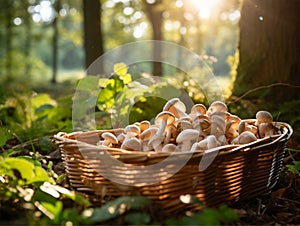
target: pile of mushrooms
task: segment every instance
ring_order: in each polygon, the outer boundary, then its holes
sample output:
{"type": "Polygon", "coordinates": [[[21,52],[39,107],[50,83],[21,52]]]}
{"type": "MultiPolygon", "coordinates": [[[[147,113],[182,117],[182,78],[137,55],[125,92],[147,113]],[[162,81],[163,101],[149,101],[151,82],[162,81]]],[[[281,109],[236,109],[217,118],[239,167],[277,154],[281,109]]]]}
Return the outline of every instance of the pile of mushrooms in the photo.
{"type": "Polygon", "coordinates": [[[187,113],[185,104],[178,98],[173,98],[166,103],[162,110],[155,118],[153,125],[148,121],[137,122],[133,124],[126,126],[123,133],[118,134],[117,136],[109,132],[105,132],[101,134],[102,139],[96,144],[108,147],[115,147],[127,150],[138,151],[172,152],[175,151],[180,152],[193,151],[205,151],[205,150],[231,144],[240,145],[249,143],[265,137],[281,133],[273,123],[273,116],[267,111],[257,111],[255,120],[242,120],[237,116],[229,113],[226,104],[220,101],[215,101],[207,108],[202,104],[197,104],[193,105],[189,113],[187,113]]]}

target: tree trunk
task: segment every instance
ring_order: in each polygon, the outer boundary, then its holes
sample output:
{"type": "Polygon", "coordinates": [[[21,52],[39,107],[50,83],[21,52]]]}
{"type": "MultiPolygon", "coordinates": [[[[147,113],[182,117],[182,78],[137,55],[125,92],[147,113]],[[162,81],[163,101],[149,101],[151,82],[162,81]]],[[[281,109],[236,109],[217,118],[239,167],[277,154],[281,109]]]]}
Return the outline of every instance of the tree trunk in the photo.
{"type": "MultiPolygon", "coordinates": [[[[162,0],[158,0],[153,3],[154,4],[147,3],[145,0],[145,9],[152,27],[152,39],[155,40],[159,40],[157,41],[163,40],[162,26],[163,24],[163,11],[160,9],[162,5],[162,0]]],[[[164,75],[163,74],[163,70],[161,60],[162,62],[162,47],[159,42],[154,42],[153,51],[153,57],[155,60],[153,63],[153,75],[158,76],[164,75]]]]}
{"type": "MultiPolygon", "coordinates": [[[[99,57],[104,53],[103,40],[101,20],[102,9],[101,8],[101,0],[83,0],[84,22],[84,36],[85,58],[85,65],[87,70],[91,64],[99,57]]],[[[94,72],[95,68],[88,70],[87,73],[93,75],[97,74],[103,71],[103,65],[98,65],[98,70],[94,72]]],[[[103,62],[98,62],[101,63],[103,62]]]]}
{"type": "Polygon", "coordinates": [[[58,13],[60,9],[60,0],[56,0],[54,4],[55,12],[56,10],[57,14],[52,23],[53,29],[52,49],[52,83],[56,83],[58,81],[56,81],[58,66],[57,64],[58,60],[58,40],[59,36],[58,25],[58,13]]]}
{"type": "Polygon", "coordinates": [[[12,27],[13,15],[13,9],[12,2],[10,1],[5,1],[5,5],[6,11],[5,9],[6,16],[5,14],[6,24],[5,30],[6,36],[5,48],[6,50],[6,59],[5,63],[6,75],[6,79],[8,80],[12,79],[12,64],[13,58],[12,47],[13,31],[12,27]]]}
{"type": "Polygon", "coordinates": [[[290,0],[286,1],[280,0],[244,0],[242,6],[240,24],[240,38],[238,46],[239,52],[239,63],[237,69],[237,74],[233,89],[233,96],[239,96],[253,89],[258,90],[244,97],[250,99],[257,99],[261,98],[270,103],[279,103],[294,99],[300,99],[300,92],[298,87],[300,84],[300,32],[299,25],[300,5],[298,0],[290,0]],[[258,89],[262,86],[266,86],[268,89],[258,89]]]}
{"type": "MultiPolygon", "coordinates": [[[[25,60],[25,74],[30,80],[31,76],[31,57],[32,39],[32,27],[31,18],[31,14],[26,10],[24,18],[25,28],[25,46],[24,50],[25,60]]],[[[24,8],[26,9],[30,6],[29,3],[30,2],[24,1],[24,8]]]]}

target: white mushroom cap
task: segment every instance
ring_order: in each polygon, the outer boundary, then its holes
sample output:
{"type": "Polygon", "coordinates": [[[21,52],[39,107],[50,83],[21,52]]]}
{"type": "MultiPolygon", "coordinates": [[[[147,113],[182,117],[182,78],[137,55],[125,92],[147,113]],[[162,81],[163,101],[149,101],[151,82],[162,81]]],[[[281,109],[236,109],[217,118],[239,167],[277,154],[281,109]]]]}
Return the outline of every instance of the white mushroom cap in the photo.
{"type": "Polygon", "coordinates": [[[194,129],[187,129],[185,130],[184,130],[180,133],[178,135],[176,139],[176,141],[178,144],[182,144],[181,146],[181,150],[184,151],[190,151],[190,149],[193,143],[197,141],[199,137],[199,131],[198,131],[194,129]]]}
{"type": "Polygon", "coordinates": [[[271,123],[261,123],[258,127],[258,129],[259,137],[262,138],[271,136],[277,134],[277,130],[275,126],[271,123]]]}
{"type": "Polygon", "coordinates": [[[180,118],[181,119],[177,120],[177,128],[178,132],[180,132],[186,129],[193,129],[193,126],[191,122],[187,120],[180,118]]]}
{"type": "Polygon", "coordinates": [[[143,120],[145,121],[141,121],[139,127],[140,127],[140,131],[142,132],[149,128],[151,124],[150,123],[148,120],[143,120]]]}
{"type": "Polygon", "coordinates": [[[161,151],[164,152],[176,152],[180,151],[178,147],[174,144],[173,143],[169,143],[169,144],[164,145],[161,151]]]}
{"type": "Polygon", "coordinates": [[[190,117],[194,119],[196,117],[199,115],[203,115],[206,114],[207,109],[206,108],[203,104],[195,104],[191,109],[190,113],[190,117]]]}
{"type": "Polygon", "coordinates": [[[133,125],[129,125],[124,128],[124,133],[129,134],[131,134],[128,136],[132,137],[130,136],[138,136],[140,134],[140,130],[139,126],[138,126],[134,124],[133,125]]]}
{"type": "Polygon", "coordinates": [[[252,133],[248,131],[245,131],[243,132],[237,137],[232,141],[232,144],[247,144],[257,140],[256,136],[252,133]]]}
{"type": "Polygon", "coordinates": [[[207,142],[208,142],[206,138],[198,142],[196,142],[194,143],[191,148],[191,152],[198,151],[203,151],[208,149],[207,146],[207,142]]]}
{"type": "Polygon", "coordinates": [[[219,143],[214,135],[210,135],[206,137],[207,141],[207,149],[211,149],[219,146],[219,143]]]}
{"type": "Polygon", "coordinates": [[[163,111],[168,111],[175,115],[176,119],[177,118],[183,117],[188,115],[186,113],[186,107],[184,103],[178,98],[172,98],[167,102],[163,108],[163,111]]]}
{"type": "Polygon", "coordinates": [[[157,133],[158,129],[157,127],[152,126],[142,132],[140,135],[140,139],[144,140],[148,140],[157,133]]]}
{"type": "Polygon", "coordinates": [[[123,143],[126,137],[127,136],[123,133],[121,133],[117,135],[117,140],[122,143],[123,143]]]}
{"type": "Polygon", "coordinates": [[[271,123],[273,122],[273,118],[270,112],[262,110],[263,111],[258,111],[256,114],[256,123],[255,125],[257,126],[262,123],[271,123]]]}
{"type": "Polygon", "coordinates": [[[227,105],[224,103],[220,101],[214,101],[209,107],[207,111],[208,116],[209,115],[216,112],[227,112],[228,110],[227,105]]]}
{"type": "Polygon", "coordinates": [[[130,150],[140,151],[141,149],[141,144],[140,140],[135,137],[131,137],[133,138],[126,139],[123,143],[122,142],[121,149],[130,150]]]}
{"type": "Polygon", "coordinates": [[[111,144],[118,144],[118,140],[116,136],[113,134],[109,132],[104,132],[104,134],[103,132],[101,136],[104,140],[104,141],[102,145],[109,146],[111,144]]]}

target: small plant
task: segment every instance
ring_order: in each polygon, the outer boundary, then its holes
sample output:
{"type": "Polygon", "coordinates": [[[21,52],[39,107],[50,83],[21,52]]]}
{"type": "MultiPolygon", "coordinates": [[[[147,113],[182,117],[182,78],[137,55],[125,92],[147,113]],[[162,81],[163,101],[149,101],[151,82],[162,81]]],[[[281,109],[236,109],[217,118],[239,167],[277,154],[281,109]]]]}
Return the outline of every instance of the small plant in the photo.
{"type": "Polygon", "coordinates": [[[300,175],[300,161],[295,160],[295,159],[292,154],[292,152],[295,152],[300,153],[300,150],[298,150],[289,148],[287,149],[290,157],[291,157],[292,161],[293,164],[287,164],[286,166],[289,171],[295,174],[300,175]]]}
{"type": "Polygon", "coordinates": [[[204,207],[201,201],[195,197],[190,195],[186,195],[181,197],[181,200],[186,203],[195,203],[199,205],[203,208],[203,210],[178,219],[170,219],[166,220],[166,225],[217,225],[233,223],[239,219],[239,216],[230,208],[227,205],[223,204],[216,208],[208,208],[204,207]]]}

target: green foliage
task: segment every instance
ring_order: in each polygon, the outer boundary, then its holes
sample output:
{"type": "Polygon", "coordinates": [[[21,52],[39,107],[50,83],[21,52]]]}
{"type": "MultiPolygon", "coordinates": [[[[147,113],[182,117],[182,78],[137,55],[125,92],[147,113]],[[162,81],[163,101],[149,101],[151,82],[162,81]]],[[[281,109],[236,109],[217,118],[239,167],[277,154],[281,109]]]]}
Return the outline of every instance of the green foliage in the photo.
{"type": "Polygon", "coordinates": [[[289,171],[295,174],[300,175],[300,161],[296,161],[293,156],[292,153],[295,152],[300,153],[300,150],[298,150],[287,148],[289,149],[287,149],[290,156],[292,160],[292,163],[294,164],[287,164],[286,166],[289,171]]]}
{"type": "Polygon", "coordinates": [[[57,102],[47,94],[38,94],[34,93],[30,94],[24,93],[16,93],[7,98],[4,104],[0,105],[0,117],[2,121],[2,124],[7,127],[0,127],[2,135],[0,146],[3,146],[3,142],[14,135],[18,137],[21,141],[25,141],[47,135],[52,135],[54,131],[57,131],[63,129],[66,131],[71,131],[71,108],[58,100],[57,102]]]}
{"type": "MultiPolygon", "coordinates": [[[[38,210],[43,214],[40,220],[44,224],[50,225],[59,223],[70,220],[70,213],[79,217],[80,209],[74,211],[74,207],[70,209],[64,206],[63,200],[69,199],[76,205],[82,208],[91,205],[84,197],[73,192],[65,188],[55,184],[55,180],[42,166],[39,160],[32,157],[27,156],[11,157],[7,154],[0,154],[0,205],[4,207],[8,203],[14,203],[23,204],[23,210],[19,211],[27,211],[38,210]],[[25,208],[30,206],[29,210],[25,208]]],[[[34,217],[32,213],[29,213],[27,217],[28,222],[33,221],[34,217]],[[29,216],[33,217],[31,220],[29,216]]],[[[11,155],[14,152],[10,152],[11,155]]],[[[73,218],[76,222],[76,218],[73,218]]]]}
{"type": "MultiPolygon", "coordinates": [[[[167,219],[166,221],[166,225],[219,225],[232,223],[238,220],[239,216],[230,208],[226,205],[224,204],[222,205],[221,205],[217,208],[205,208],[201,211],[194,213],[193,214],[189,216],[185,216],[179,219],[167,219]]],[[[196,203],[202,206],[202,203],[195,197],[191,197],[191,202],[196,203]]]]}
{"type": "Polygon", "coordinates": [[[0,127],[0,147],[4,146],[9,139],[12,138],[12,135],[9,129],[5,127],[0,127]]]}
{"type": "MultiPolygon", "coordinates": [[[[119,216],[130,210],[136,210],[141,208],[151,203],[150,200],[145,197],[139,196],[122,196],[111,201],[100,207],[86,210],[82,212],[83,219],[90,224],[93,223],[97,223],[104,222],[108,220],[110,220],[119,216]]],[[[141,214],[139,213],[135,213],[130,215],[126,218],[130,221],[133,219],[129,216],[137,216],[141,214]]]]}

